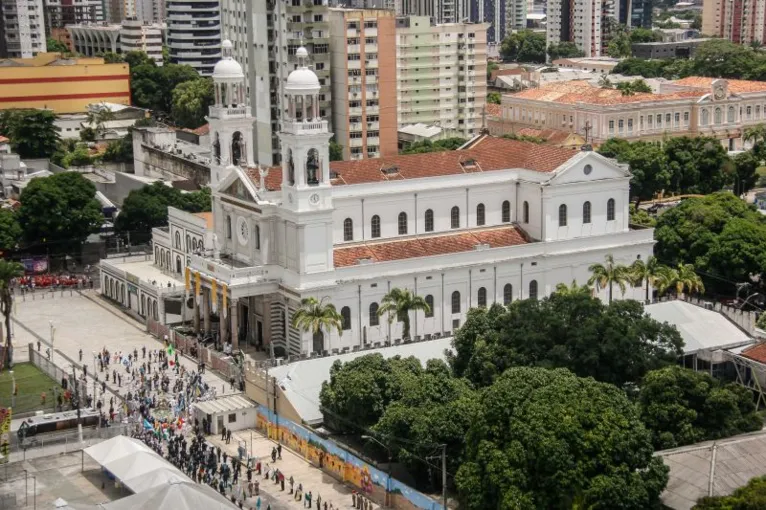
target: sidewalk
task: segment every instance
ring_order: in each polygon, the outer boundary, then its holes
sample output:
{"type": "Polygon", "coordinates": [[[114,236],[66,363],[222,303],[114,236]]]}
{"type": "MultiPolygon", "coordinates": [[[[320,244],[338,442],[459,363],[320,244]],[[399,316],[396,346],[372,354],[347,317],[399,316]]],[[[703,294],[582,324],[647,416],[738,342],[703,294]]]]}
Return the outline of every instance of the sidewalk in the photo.
{"type": "MultiPolygon", "coordinates": [[[[255,429],[247,429],[232,433],[231,443],[227,445],[216,435],[207,436],[207,441],[219,447],[229,455],[238,456],[237,449],[240,441],[246,443],[249,452],[252,438],[252,455],[261,460],[263,466],[277,467],[286,477],[285,492],[280,491],[280,486],[271,481],[263,480],[263,473],[259,478],[261,491],[266,492],[275,500],[285,505],[289,508],[304,508],[303,502],[294,501],[289,493],[289,485],[288,481],[291,475],[295,481],[295,488],[302,483],[304,493],[313,492],[312,504],[315,508],[318,494],[322,499],[322,508],[325,501],[332,504],[335,509],[352,509],[352,489],[337,480],[333,477],[312,465],[301,456],[282,446],[282,459],[273,464],[270,457],[272,449],[278,445],[255,429]]],[[[380,510],[379,505],[373,503],[372,510],[380,510]]]]}

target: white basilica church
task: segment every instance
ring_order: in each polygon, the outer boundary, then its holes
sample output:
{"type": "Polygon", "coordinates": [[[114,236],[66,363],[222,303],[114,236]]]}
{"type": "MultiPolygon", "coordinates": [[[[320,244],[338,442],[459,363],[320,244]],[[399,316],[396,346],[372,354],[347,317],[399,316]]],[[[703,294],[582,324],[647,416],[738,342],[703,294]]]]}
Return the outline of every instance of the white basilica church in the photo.
{"type": "MultiPolygon", "coordinates": [[[[547,295],[560,283],[587,283],[589,266],[610,254],[625,265],[652,255],[653,229],[632,229],[629,224],[629,173],[624,167],[591,151],[578,151],[480,135],[455,151],[329,163],[329,123],[318,115],[319,78],[309,69],[306,49],[298,49],[299,65],[289,76],[285,87],[287,106],[281,134],[282,167],[261,168],[253,158],[253,118],[249,117],[242,68],[231,56],[231,42],[223,42],[225,58],[214,67],[215,103],[210,109],[212,217],[171,210],[169,227],[154,230],[154,268],[174,277],[168,287],[153,284],[129,265],[104,264],[102,291],[143,316],[167,321],[161,301],[170,294],[183,294],[187,278],[192,307],[186,316],[198,330],[216,330],[235,345],[244,341],[290,355],[357,348],[370,344],[402,341],[402,324],[378,317],[377,310],[383,296],[394,287],[410,289],[430,303],[430,313],[418,312],[411,317],[412,336],[424,339],[448,336],[463,323],[469,308],[547,295]],[[317,337],[291,328],[290,321],[302,298],[311,296],[334,304],[344,320],[342,336],[336,330],[317,337]]],[[[642,299],[644,290],[630,287],[624,296],[642,299]]]]}

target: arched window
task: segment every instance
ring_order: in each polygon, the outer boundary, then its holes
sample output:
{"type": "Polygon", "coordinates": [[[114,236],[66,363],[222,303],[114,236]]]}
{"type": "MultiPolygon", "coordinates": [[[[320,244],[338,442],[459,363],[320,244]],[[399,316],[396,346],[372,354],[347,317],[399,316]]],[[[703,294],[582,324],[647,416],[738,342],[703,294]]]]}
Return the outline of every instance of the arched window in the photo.
{"type": "Polygon", "coordinates": [[[351,315],[350,308],[346,306],[341,309],[342,330],[351,330],[351,315]]]}
{"type": "Polygon", "coordinates": [[[350,218],[345,218],[343,226],[343,233],[344,241],[353,241],[353,220],[350,218]]]}
{"type": "Polygon", "coordinates": [[[292,150],[288,149],[287,165],[288,171],[288,179],[290,185],[295,185],[295,169],[292,150]]]}
{"type": "Polygon", "coordinates": [[[213,146],[214,157],[214,161],[219,164],[221,163],[221,153],[220,138],[218,133],[216,133],[215,136],[215,140],[213,146]]]}
{"type": "Polygon", "coordinates": [[[172,268],[171,263],[171,254],[169,250],[166,253],[166,266],[169,270],[170,269],[172,268]]]}
{"type": "Polygon", "coordinates": [[[565,204],[561,204],[558,212],[559,220],[558,218],[559,226],[562,227],[567,226],[567,207],[565,204]]]}
{"type": "Polygon", "coordinates": [[[380,218],[377,214],[371,217],[371,238],[379,238],[381,235],[381,231],[380,218]]]}
{"type": "Polygon", "coordinates": [[[425,301],[428,306],[428,311],[425,312],[425,316],[426,318],[430,318],[434,316],[434,299],[432,295],[428,295],[425,297],[425,301]]]}
{"type": "Polygon", "coordinates": [[[192,248],[191,239],[189,234],[187,234],[186,237],[186,251],[188,252],[192,248]]]}
{"type": "Polygon", "coordinates": [[[197,244],[198,249],[200,250],[204,250],[204,244],[203,239],[200,239],[197,244]]]}
{"type": "Polygon", "coordinates": [[[722,123],[722,112],[721,108],[716,108],[714,114],[714,122],[717,126],[718,125],[722,123]]]}
{"type": "Polygon", "coordinates": [[[159,251],[159,247],[157,246],[156,245],[154,250],[155,252],[155,264],[161,264],[161,261],[159,251]]]}
{"type": "Polygon", "coordinates": [[[459,291],[454,291],[451,296],[451,306],[452,314],[456,314],[460,313],[461,304],[460,299],[460,295],[459,291]]]}
{"type": "Polygon", "coordinates": [[[477,205],[476,212],[476,222],[477,226],[481,226],[485,225],[485,207],[483,203],[481,203],[477,205]]]}
{"type": "Polygon", "coordinates": [[[398,216],[398,235],[406,235],[408,231],[407,214],[404,212],[400,212],[398,216]]]}
{"type": "Polygon", "coordinates": [[[523,203],[523,219],[524,223],[529,223],[529,203],[525,200],[523,203]]]}
{"type": "Polygon", "coordinates": [[[158,302],[155,300],[154,299],[153,306],[153,313],[154,319],[155,321],[159,319],[158,308],[158,302]]]}
{"type": "Polygon", "coordinates": [[[226,235],[228,239],[232,239],[232,223],[231,216],[227,216],[226,219],[226,235]]]}
{"type": "Polygon", "coordinates": [[[196,239],[193,239],[192,242],[192,250],[196,252],[198,247],[198,244],[196,239]]]}
{"type": "Polygon", "coordinates": [[[511,220],[511,211],[510,202],[506,200],[502,204],[502,222],[505,223],[509,223],[511,220]]]}
{"type": "Polygon", "coordinates": [[[513,292],[512,285],[507,283],[504,287],[503,292],[503,301],[504,305],[508,305],[512,302],[513,292]]]}
{"type": "Polygon", "coordinates": [[[182,273],[182,265],[181,258],[178,254],[176,257],[176,272],[178,273],[182,273]]]}
{"type": "Polygon", "coordinates": [[[179,231],[176,231],[175,234],[175,248],[177,249],[181,249],[181,235],[179,231]]]}
{"type": "Polygon", "coordinates": [[[615,200],[611,198],[610,198],[607,203],[607,221],[611,221],[615,220],[615,200]]]}
{"type": "Polygon", "coordinates": [[[319,171],[320,167],[319,160],[319,152],[315,149],[309,149],[306,164],[306,181],[308,185],[319,185],[319,171]]]}
{"type": "Polygon", "coordinates": [[[460,212],[459,207],[455,206],[453,206],[451,210],[451,228],[455,229],[460,227],[460,212]]]}
{"type": "Polygon", "coordinates": [[[732,105],[728,108],[727,119],[727,123],[731,123],[735,122],[735,109],[732,105]]]}
{"type": "Polygon", "coordinates": [[[261,239],[260,226],[256,224],[254,229],[255,245],[255,249],[260,251],[261,247],[261,239]]]}
{"type": "Polygon", "coordinates": [[[486,307],[487,301],[487,292],[485,287],[480,287],[478,290],[477,303],[479,307],[486,307]]]}
{"type": "Polygon", "coordinates": [[[244,140],[241,132],[237,131],[233,133],[232,140],[231,150],[232,158],[231,158],[233,166],[239,166],[243,162],[244,150],[244,140]]]}
{"type": "Polygon", "coordinates": [[[538,296],[538,285],[536,280],[533,280],[529,282],[529,297],[530,299],[534,299],[536,300],[538,296]]]}
{"type": "Polygon", "coordinates": [[[701,122],[703,126],[709,125],[710,121],[709,116],[709,110],[705,108],[706,109],[702,109],[701,122]]]}
{"type": "Polygon", "coordinates": [[[434,228],[434,215],[432,210],[428,208],[425,212],[425,231],[428,232],[433,232],[434,228]]]}
{"type": "Polygon", "coordinates": [[[378,311],[379,307],[378,303],[374,302],[369,305],[369,326],[379,326],[379,320],[378,311]]]}
{"type": "Polygon", "coordinates": [[[589,201],[585,201],[583,205],[583,224],[587,224],[591,223],[591,204],[589,201]]]}

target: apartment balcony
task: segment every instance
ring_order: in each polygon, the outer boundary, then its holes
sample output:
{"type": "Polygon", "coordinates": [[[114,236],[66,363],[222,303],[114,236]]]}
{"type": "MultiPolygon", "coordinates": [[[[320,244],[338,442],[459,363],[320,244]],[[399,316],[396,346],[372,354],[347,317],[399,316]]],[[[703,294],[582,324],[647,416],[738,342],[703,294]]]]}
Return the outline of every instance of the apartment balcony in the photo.
{"type": "Polygon", "coordinates": [[[352,131],[362,131],[363,124],[360,122],[356,122],[354,123],[350,123],[349,126],[349,130],[352,131]]]}
{"type": "Polygon", "coordinates": [[[347,45],[347,54],[359,54],[361,51],[361,46],[358,44],[353,44],[351,45],[347,45]]]}
{"type": "Polygon", "coordinates": [[[349,146],[352,147],[362,147],[363,145],[363,138],[352,138],[350,139],[349,140],[349,146]]]}
{"type": "Polygon", "coordinates": [[[381,153],[379,152],[371,152],[367,151],[369,152],[367,153],[368,159],[373,159],[381,157],[381,153]]]}
{"type": "Polygon", "coordinates": [[[378,45],[376,44],[365,44],[364,49],[366,54],[373,53],[377,53],[378,51],[378,45]]]}
{"type": "Polygon", "coordinates": [[[377,59],[375,60],[366,60],[365,63],[365,67],[369,69],[374,69],[379,67],[378,65],[378,61],[377,59]]]}
{"type": "Polygon", "coordinates": [[[361,61],[359,60],[349,60],[347,64],[347,68],[350,69],[361,69],[361,61]]]}
{"type": "Polygon", "coordinates": [[[379,137],[368,137],[367,140],[367,145],[370,146],[379,146],[380,142],[380,141],[379,137]]]}
{"type": "Polygon", "coordinates": [[[379,128],[380,123],[376,121],[377,122],[367,122],[367,129],[370,130],[378,130],[379,128]]]}
{"type": "Polygon", "coordinates": [[[379,106],[367,106],[366,109],[366,113],[369,115],[379,114],[380,110],[379,106]]]}
{"type": "Polygon", "coordinates": [[[362,107],[360,106],[358,107],[349,107],[348,112],[350,116],[358,115],[362,115],[362,107]]]}
{"type": "Polygon", "coordinates": [[[367,37],[377,37],[378,33],[378,29],[376,28],[364,28],[364,35],[367,37]]]}
{"type": "Polygon", "coordinates": [[[359,37],[360,34],[358,29],[347,29],[346,34],[347,37],[359,37]]]}
{"type": "Polygon", "coordinates": [[[376,76],[365,76],[365,78],[364,82],[367,84],[377,84],[378,82],[378,77],[376,76]]]}

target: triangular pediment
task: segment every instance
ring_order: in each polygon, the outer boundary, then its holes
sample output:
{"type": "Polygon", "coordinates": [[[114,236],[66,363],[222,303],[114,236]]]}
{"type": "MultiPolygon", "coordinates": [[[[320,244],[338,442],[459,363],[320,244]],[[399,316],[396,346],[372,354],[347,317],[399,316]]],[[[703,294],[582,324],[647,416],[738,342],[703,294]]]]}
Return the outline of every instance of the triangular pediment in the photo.
{"type": "Polygon", "coordinates": [[[586,182],[599,181],[629,177],[630,173],[626,165],[619,164],[614,160],[605,157],[593,151],[583,151],[568,161],[563,165],[557,169],[552,177],[548,182],[553,185],[586,182]]]}
{"type": "Polygon", "coordinates": [[[251,180],[245,174],[241,168],[230,166],[227,170],[228,172],[226,176],[220,183],[216,191],[218,194],[235,198],[242,201],[256,203],[258,202],[256,191],[251,180]]]}

